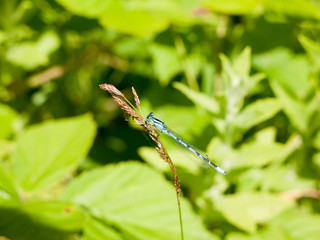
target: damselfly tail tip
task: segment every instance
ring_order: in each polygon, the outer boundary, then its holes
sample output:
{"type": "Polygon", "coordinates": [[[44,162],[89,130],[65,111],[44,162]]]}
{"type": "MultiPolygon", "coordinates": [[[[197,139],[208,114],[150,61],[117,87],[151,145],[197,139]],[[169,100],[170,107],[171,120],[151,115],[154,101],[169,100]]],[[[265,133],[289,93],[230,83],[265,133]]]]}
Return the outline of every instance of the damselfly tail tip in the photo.
{"type": "Polygon", "coordinates": [[[226,171],[225,171],[217,166],[215,169],[220,173],[224,175],[226,175],[226,171]]]}

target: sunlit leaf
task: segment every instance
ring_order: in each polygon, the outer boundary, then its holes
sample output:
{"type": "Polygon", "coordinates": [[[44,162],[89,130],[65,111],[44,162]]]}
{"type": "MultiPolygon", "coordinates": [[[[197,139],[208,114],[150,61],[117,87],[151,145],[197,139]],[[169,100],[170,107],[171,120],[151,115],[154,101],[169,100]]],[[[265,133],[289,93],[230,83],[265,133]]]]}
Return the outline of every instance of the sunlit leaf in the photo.
{"type": "Polygon", "coordinates": [[[195,79],[198,77],[201,70],[204,65],[205,65],[206,61],[203,57],[199,54],[194,53],[186,56],[185,57],[183,61],[184,61],[184,69],[186,76],[187,74],[189,78],[193,78],[195,79]]]}
{"type": "MultiPolygon", "coordinates": [[[[199,172],[199,166],[200,168],[202,162],[195,161],[191,161],[194,159],[189,159],[190,156],[186,153],[184,155],[183,149],[178,149],[180,148],[177,146],[173,146],[177,149],[174,150],[170,148],[168,149],[167,145],[166,144],[166,149],[175,166],[177,167],[181,167],[187,170],[187,171],[195,174],[199,172]]],[[[170,168],[168,164],[161,159],[158,153],[152,148],[143,147],[138,150],[140,156],[147,162],[158,169],[164,171],[170,171],[170,168]]],[[[199,161],[203,161],[200,158],[199,161]]],[[[184,149],[186,152],[187,150],[184,149]]]]}
{"type": "Polygon", "coordinates": [[[0,223],[1,234],[3,234],[11,239],[33,239],[37,240],[46,239],[50,240],[61,239],[69,239],[70,234],[75,233],[81,230],[87,218],[87,213],[81,208],[68,203],[56,202],[48,202],[38,200],[40,201],[22,202],[24,203],[11,201],[3,202],[0,211],[1,216],[0,223]]]}
{"type": "Polygon", "coordinates": [[[256,227],[258,223],[264,223],[285,210],[294,206],[293,202],[280,198],[279,196],[266,193],[243,193],[239,194],[231,195],[219,198],[214,200],[215,204],[228,221],[236,226],[241,229],[251,233],[256,231],[256,227]]]}
{"type": "Polygon", "coordinates": [[[108,28],[112,28],[118,31],[125,33],[136,35],[141,37],[150,35],[151,34],[162,31],[168,27],[169,23],[168,19],[156,15],[142,9],[129,8],[119,1],[111,1],[110,3],[103,13],[99,18],[102,25],[108,28]]]}
{"type": "Polygon", "coordinates": [[[87,214],[81,207],[73,205],[69,203],[65,203],[56,201],[31,201],[23,204],[22,207],[23,212],[28,213],[31,219],[42,224],[46,225],[59,230],[72,232],[81,230],[85,223],[87,216],[87,214]]]}
{"type": "Polygon", "coordinates": [[[220,0],[216,1],[204,0],[204,5],[212,10],[219,12],[221,12],[227,14],[248,14],[253,13],[257,11],[261,11],[261,2],[256,0],[247,0],[243,1],[235,0],[230,0],[224,1],[226,0],[220,0]]]}
{"type": "Polygon", "coordinates": [[[105,10],[111,5],[113,1],[112,0],[106,1],[87,1],[71,0],[67,1],[63,0],[57,0],[57,1],[70,11],[80,15],[83,15],[87,17],[96,17],[104,13],[105,10]]]}
{"type": "Polygon", "coordinates": [[[9,141],[0,139],[0,159],[1,159],[5,156],[12,152],[15,148],[15,146],[14,142],[9,141]]]}
{"type": "Polygon", "coordinates": [[[163,85],[167,85],[173,76],[174,76],[179,72],[181,71],[181,64],[177,53],[175,48],[170,47],[157,44],[153,44],[150,48],[151,55],[153,60],[153,67],[156,75],[159,79],[161,84],[163,85]]]}
{"type": "Polygon", "coordinates": [[[291,1],[289,8],[286,0],[275,1],[271,0],[257,1],[259,0],[247,0],[243,1],[237,0],[222,0],[214,1],[206,0],[204,3],[207,7],[215,11],[221,12],[227,14],[237,14],[235,15],[244,14],[260,14],[264,12],[267,13],[277,14],[278,16],[297,17],[311,19],[320,19],[319,14],[320,10],[318,6],[312,2],[301,0],[297,0],[291,1]]]}
{"type": "Polygon", "coordinates": [[[315,3],[311,1],[297,0],[290,1],[289,7],[286,0],[272,1],[274,0],[265,0],[263,1],[266,12],[271,12],[272,14],[276,14],[280,16],[284,16],[300,18],[312,19],[319,20],[320,16],[320,10],[319,6],[315,3]]]}
{"type": "Polygon", "coordinates": [[[279,226],[283,229],[290,239],[305,240],[305,239],[312,240],[318,240],[320,233],[319,225],[320,223],[320,219],[319,215],[311,214],[301,209],[295,208],[278,216],[270,222],[270,225],[279,226]]]}
{"type": "Polygon", "coordinates": [[[242,174],[239,176],[238,181],[239,182],[237,185],[239,193],[240,192],[253,191],[257,189],[260,186],[262,177],[263,170],[255,168],[253,168],[246,171],[242,174]]]}
{"type": "Polygon", "coordinates": [[[279,143],[265,144],[260,143],[256,142],[252,142],[254,143],[243,144],[241,148],[237,151],[236,158],[238,159],[234,159],[233,163],[232,164],[232,168],[239,168],[253,166],[262,166],[271,162],[275,161],[279,161],[282,156],[282,152],[286,149],[284,145],[279,143]]]}
{"type": "Polygon", "coordinates": [[[281,108],[281,104],[277,99],[273,99],[269,98],[271,99],[265,99],[256,101],[253,103],[245,107],[234,120],[232,124],[233,124],[238,128],[246,130],[272,117],[278,112],[279,112],[281,108]]]}
{"type": "Polygon", "coordinates": [[[273,127],[268,127],[261,130],[257,132],[256,133],[254,137],[255,137],[255,140],[261,143],[265,143],[269,144],[275,142],[276,138],[277,130],[276,128],[272,126],[273,127]]]}
{"type": "Polygon", "coordinates": [[[123,236],[109,225],[102,222],[103,221],[98,221],[98,220],[94,218],[90,218],[90,219],[87,223],[84,229],[84,234],[86,239],[91,240],[102,240],[109,239],[118,240],[122,240],[123,238],[123,236]]]}
{"type": "Polygon", "coordinates": [[[320,169],[320,153],[319,152],[315,154],[313,158],[313,161],[316,166],[320,169]]]}
{"type": "MultiPolygon", "coordinates": [[[[140,163],[126,163],[119,165],[115,165],[102,168],[84,174],[74,181],[66,191],[63,196],[63,200],[71,201],[84,206],[96,217],[102,220],[106,224],[110,224],[115,227],[126,237],[132,239],[176,239],[180,237],[180,231],[176,195],[172,184],[165,181],[163,177],[140,163]]],[[[216,239],[206,231],[191,210],[187,202],[183,200],[182,203],[183,214],[182,214],[185,233],[189,239],[216,239]]]]}
{"type": "Polygon", "coordinates": [[[284,191],[302,189],[311,189],[315,187],[315,184],[313,180],[305,179],[299,176],[296,171],[291,165],[283,167],[285,166],[274,165],[276,166],[271,166],[264,170],[261,175],[261,188],[266,191],[284,191]]]}
{"type": "Polygon", "coordinates": [[[315,136],[313,143],[315,147],[319,150],[320,150],[320,131],[319,129],[315,136]]]}
{"type": "Polygon", "coordinates": [[[1,104],[0,105],[0,138],[5,138],[9,136],[13,133],[14,127],[14,122],[15,120],[18,116],[16,112],[8,106],[1,104]]]}
{"type": "Polygon", "coordinates": [[[231,149],[230,147],[219,140],[215,137],[210,143],[208,147],[208,154],[212,157],[213,161],[217,161],[217,164],[223,168],[230,168],[235,169],[239,168],[254,167],[263,166],[270,163],[274,162],[281,161],[286,157],[287,150],[285,144],[275,143],[275,142],[267,144],[266,143],[254,142],[243,144],[240,149],[236,150],[231,149]]]}
{"type": "Polygon", "coordinates": [[[176,82],[173,85],[174,87],[180,91],[193,102],[198,105],[211,112],[216,114],[219,113],[220,108],[218,102],[214,99],[202,93],[194,91],[183,84],[176,82]]]}
{"type": "Polygon", "coordinates": [[[314,41],[306,36],[301,34],[301,35],[298,36],[298,39],[307,52],[310,57],[314,63],[311,67],[314,67],[316,71],[317,69],[319,72],[320,68],[320,46],[319,42],[315,41],[314,41]]]}
{"type": "Polygon", "coordinates": [[[192,24],[196,16],[191,15],[190,12],[199,6],[199,0],[187,1],[176,1],[168,0],[158,1],[154,0],[142,1],[123,1],[107,0],[102,2],[100,1],[90,1],[90,4],[86,1],[74,1],[58,0],[58,2],[71,11],[80,15],[92,18],[97,18],[104,27],[114,29],[119,32],[131,34],[136,36],[143,37],[162,31],[169,27],[169,23],[173,22],[183,24],[187,23],[192,24]]]}
{"type": "Polygon", "coordinates": [[[261,230],[258,234],[259,237],[264,240],[272,239],[283,240],[288,240],[288,236],[286,232],[283,230],[281,226],[267,226],[267,227],[261,230]]]}
{"type": "Polygon", "coordinates": [[[122,57],[139,59],[143,59],[149,57],[148,50],[149,45],[147,40],[142,39],[134,37],[129,37],[128,35],[128,37],[121,39],[115,43],[115,45],[113,48],[114,53],[118,56],[122,57]]]}
{"type": "Polygon", "coordinates": [[[16,151],[14,155],[14,173],[19,183],[24,190],[28,192],[34,192],[48,188],[60,181],[74,170],[87,152],[92,143],[95,132],[95,124],[90,115],[85,115],[80,117],[64,120],[59,120],[47,122],[37,126],[32,127],[20,135],[18,138],[16,151]]]}
{"type": "Polygon", "coordinates": [[[223,54],[220,54],[220,56],[222,67],[222,75],[221,73],[223,90],[222,91],[226,102],[226,122],[232,122],[238,112],[239,112],[243,105],[245,97],[249,94],[264,77],[264,74],[256,74],[251,76],[249,75],[251,67],[251,52],[250,48],[246,47],[232,62],[229,58],[223,54]]]}
{"type": "Polygon", "coordinates": [[[309,63],[307,59],[304,55],[295,55],[287,49],[283,48],[278,48],[262,54],[257,55],[253,58],[253,62],[255,66],[261,71],[265,72],[269,78],[278,82],[287,91],[294,95],[296,99],[302,99],[307,93],[311,87],[311,83],[309,79],[310,70],[309,63]]]}
{"type": "Polygon", "coordinates": [[[283,110],[287,115],[290,119],[292,125],[302,132],[306,131],[308,127],[308,115],[306,106],[303,102],[293,98],[293,97],[289,95],[277,81],[270,81],[271,85],[275,93],[281,102],[283,107],[283,110]]]}
{"type": "MultiPolygon", "coordinates": [[[[18,197],[18,187],[16,183],[15,184],[15,179],[11,172],[9,168],[3,164],[1,165],[0,166],[0,189],[8,194],[12,195],[10,196],[18,197]]],[[[9,196],[8,197],[9,199],[9,196]]]]}
{"type": "Polygon", "coordinates": [[[205,94],[209,96],[213,96],[214,94],[215,76],[216,70],[215,66],[211,63],[207,63],[209,62],[205,63],[204,64],[202,68],[202,88],[201,88],[205,94]]]}
{"type": "Polygon", "coordinates": [[[247,234],[239,232],[229,232],[226,236],[225,240],[262,240],[259,237],[255,236],[251,236],[247,234]]]}
{"type": "Polygon", "coordinates": [[[243,77],[249,76],[251,69],[251,48],[247,47],[239,54],[235,60],[233,65],[235,72],[239,74],[242,78],[243,77]]]}
{"type": "Polygon", "coordinates": [[[219,201],[215,201],[215,205],[221,212],[228,221],[232,224],[245,231],[250,232],[255,232],[256,230],[256,224],[254,220],[250,215],[243,205],[241,205],[241,201],[234,200],[230,197],[228,197],[228,199],[224,198],[219,201]]]}
{"type": "Polygon", "coordinates": [[[26,42],[15,45],[10,48],[6,54],[6,57],[8,61],[14,64],[22,67],[27,70],[31,70],[37,67],[42,66],[49,64],[49,60],[50,54],[60,47],[60,40],[56,33],[52,32],[46,32],[35,42],[26,42]]]}
{"type": "Polygon", "coordinates": [[[138,152],[141,158],[149,164],[159,170],[164,171],[170,171],[170,168],[167,163],[166,163],[161,159],[159,155],[155,150],[154,148],[148,147],[142,147],[138,149],[138,152]]]}
{"type": "Polygon", "coordinates": [[[251,234],[237,232],[233,232],[227,235],[226,240],[267,240],[272,239],[283,240],[287,240],[290,238],[289,237],[286,233],[281,227],[282,226],[263,226],[265,227],[261,229],[258,232],[251,234]]]}

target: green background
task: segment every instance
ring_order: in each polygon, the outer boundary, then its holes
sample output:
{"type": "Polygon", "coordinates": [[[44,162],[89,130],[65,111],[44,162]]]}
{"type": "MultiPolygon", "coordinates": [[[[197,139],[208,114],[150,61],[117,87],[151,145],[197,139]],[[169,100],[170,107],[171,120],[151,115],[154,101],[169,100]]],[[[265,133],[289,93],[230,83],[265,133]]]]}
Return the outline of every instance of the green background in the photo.
{"type": "Polygon", "coordinates": [[[110,95],[99,88],[99,84],[107,83],[115,86],[133,102],[132,85],[140,96],[142,116],[146,116],[151,111],[168,126],[207,154],[213,162],[228,172],[226,176],[188,160],[189,156],[164,136],[160,135],[177,169],[183,193],[182,214],[185,239],[268,240],[317,240],[320,235],[319,173],[320,163],[320,2],[304,0],[125,0],[60,0],[54,1],[2,0],[0,7],[0,239],[116,239],[180,239],[180,232],[177,201],[170,168],[161,160],[140,129],[124,113],[110,95]]]}

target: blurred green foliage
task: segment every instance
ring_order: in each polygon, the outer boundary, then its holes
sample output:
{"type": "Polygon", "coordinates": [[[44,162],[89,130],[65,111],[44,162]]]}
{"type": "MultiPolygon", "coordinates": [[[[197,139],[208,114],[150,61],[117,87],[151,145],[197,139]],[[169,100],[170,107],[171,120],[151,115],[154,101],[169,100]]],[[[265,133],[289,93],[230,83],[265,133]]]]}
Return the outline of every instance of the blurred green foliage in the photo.
{"type": "Polygon", "coordinates": [[[170,169],[160,158],[132,122],[126,122],[121,110],[108,94],[100,90],[98,85],[106,82],[114,85],[132,100],[131,86],[135,87],[140,97],[143,116],[152,111],[171,128],[207,153],[212,160],[228,172],[225,177],[210,169],[205,169],[185,159],[185,155],[166,139],[165,144],[178,170],[183,192],[182,209],[185,239],[267,240],[272,239],[317,240],[320,235],[319,171],[320,167],[320,30],[320,2],[305,0],[245,0],[161,0],[107,0],[101,1],[31,0],[2,0],[0,6],[0,235],[9,239],[159,239],[180,239],[178,211],[170,169]]]}

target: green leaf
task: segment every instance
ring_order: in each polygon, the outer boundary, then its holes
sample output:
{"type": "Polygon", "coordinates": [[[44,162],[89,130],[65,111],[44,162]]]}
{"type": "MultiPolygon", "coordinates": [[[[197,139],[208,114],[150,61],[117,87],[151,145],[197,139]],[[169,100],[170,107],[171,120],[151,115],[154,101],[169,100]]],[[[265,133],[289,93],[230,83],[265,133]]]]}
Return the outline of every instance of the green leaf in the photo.
{"type": "Polygon", "coordinates": [[[299,18],[311,19],[318,20],[320,19],[320,10],[319,6],[311,1],[299,0],[294,0],[290,1],[290,5],[288,5],[286,0],[276,0],[278,1],[270,0],[264,0],[263,3],[266,13],[278,14],[280,16],[285,16],[299,18]]]}
{"type": "Polygon", "coordinates": [[[271,85],[271,86],[277,97],[278,97],[282,104],[284,112],[286,113],[290,120],[292,125],[298,129],[302,133],[307,131],[308,127],[308,114],[306,105],[303,102],[296,99],[290,96],[277,81],[270,81],[271,85]]]}
{"type": "Polygon", "coordinates": [[[13,133],[14,129],[14,123],[18,116],[16,112],[8,106],[1,104],[0,105],[0,138],[5,138],[9,136],[13,133]]]}
{"type": "Polygon", "coordinates": [[[306,240],[304,239],[313,240],[318,240],[320,233],[320,229],[319,227],[320,223],[320,219],[319,215],[311,214],[307,211],[303,211],[299,208],[294,208],[278,216],[270,222],[270,225],[275,226],[279,226],[283,229],[290,239],[301,240],[306,240]]]}
{"type": "Polygon", "coordinates": [[[267,226],[266,228],[259,232],[258,236],[262,239],[265,240],[273,239],[282,240],[288,240],[289,238],[287,234],[282,228],[281,226],[267,226]]]}
{"type": "Polygon", "coordinates": [[[168,164],[161,159],[159,155],[155,150],[154,148],[148,147],[141,147],[138,149],[138,153],[141,158],[149,164],[157,169],[161,171],[170,171],[170,168],[168,164]]]}
{"type": "Polygon", "coordinates": [[[23,212],[27,213],[34,222],[37,222],[56,229],[61,231],[72,232],[80,231],[83,227],[86,221],[87,217],[87,213],[79,206],[73,205],[69,203],[65,203],[56,201],[30,201],[23,204],[22,207],[23,212]]]}
{"type": "Polygon", "coordinates": [[[247,14],[261,14],[263,13],[268,14],[272,13],[273,15],[277,14],[278,16],[297,17],[302,18],[319,20],[320,16],[320,10],[318,6],[314,3],[308,1],[300,0],[294,0],[290,2],[290,6],[289,7],[286,0],[273,1],[275,0],[266,0],[262,1],[254,0],[214,0],[216,1],[205,0],[204,5],[214,11],[221,12],[227,14],[233,14],[237,15],[242,14],[242,15],[247,14]]]}
{"type": "Polygon", "coordinates": [[[275,142],[276,140],[277,129],[276,128],[272,126],[273,127],[268,127],[261,130],[255,133],[254,137],[257,142],[270,144],[271,143],[275,142]]]}
{"type": "Polygon", "coordinates": [[[238,232],[235,232],[228,234],[226,240],[268,240],[272,239],[281,240],[287,240],[291,239],[282,228],[281,226],[271,226],[267,225],[260,229],[261,230],[256,233],[251,234],[247,234],[238,232]]]}
{"type": "Polygon", "coordinates": [[[236,201],[231,197],[227,197],[229,198],[225,198],[215,201],[215,205],[217,208],[224,216],[230,223],[243,230],[249,232],[255,232],[256,230],[256,224],[254,220],[250,215],[243,205],[241,205],[242,201],[236,201]]]}
{"type": "Polygon", "coordinates": [[[283,160],[287,155],[290,149],[285,148],[288,147],[283,144],[272,142],[273,143],[256,142],[252,142],[242,145],[240,149],[236,150],[227,145],[217,138],[213,138],[208,147],[208,153],[210,158],[223,168],[230,169],[230,168],[234,169],[248,167],[259,167],[274,162],[279,162],[283,160]]]}
{"type": "Polygon", "coordinates": [[[317,71],[319,71],[320,69],[320,45],[318,41],[314,41],[306,36],[301,34],[297,37],[299,41],[306,51],[308,55],[314,64],[313,63],[313,68],[317,71]]]}
{"type": "Polygon", "coordinates": [[[149,46],[149,42],[147,39],[143,39],[129,36],[128,37],[124,37],[118,40],[114,45],[112,49],[115,54],[120,57],[126,58],[137,59],[141,59],[141,60],[145,59],[149,57],[149,51],[148,53],[149,46]]]}
{"type": "Polygon", "coordinates": [[[144,37],[164,30],[169,26],[169,22],[167,18],[160,17],[162,15],[157,15],[143,9],[129,7],[124,4],[124,2],[118,1],[111,1],[111,2],[99,18],[100,22],[104,27],[108,28],[112,28],[116,30],[121,32],[135,35],[140,37],[144,37]]]}
{"type": "Polygon", "coordinates": [[[254,66],[267,74],[269,78],[276,81],[288,92],[295,95],[296,100],[297,99],[305,97],[308,92],[312,87],[311,82],[309,79],[310,71],[309,63],[307,59],[304,55],[295,55],[287,49],[283,48],[278,48],[262,54],[255,56],[253,60],[254,66]]]}
{"type": "MultiPolygon", "coordinates": [[[[180,231],[177,204],[176,194],[172,183],[168,183],[164,178],[144,165],[134,162],[108,166],[88,172],[73,181],[63,195],[63,200],[70,201],[85,206],[94,216],[110,226],[114,226],[122,234],[129,239],[176,239],[180,238],[180,231]]],[[[182,213],[185,235],[190,239],[215,239],[206,230],[191,210],[189,204],[182,198],[182,213]]]]}
{"type": "Polygon", "coordinates": [[[313,160],[314,164],[320,169],[320,152],[319,152],[315,154],[314,153],[313,160]]]}
{"type": "Polygon", "coordinates": [[[90,218],[86,225],[84,229],[84,233],[85,239],[90,240],[104,240],[108,239],[117,240],[123,240],[123,236],[109,225],[102,222],[94,218],[90,218]]]}
{"type": "Polygon", "coordinates": [[[306,179],[301,177],[297,174],[297,170],[292,166],[288,165],[284,166],[280,166],[277,164],[276,164],[265,169],[260,175],[261,179],[261,189],[265,191],[278,191],[280,192],[292,190],[307,189],[311,189],[316,187],[314,180],[306,179]]]}
{"type": "Polygon", "coordinates": [[[205,64],[206,62],[206,61],[202,55],[198,53],[192,53],[194,54],[189,54],[184,57],[183,58],[183,62],[185,74],[192,78],[196,79],[199,75],[201,70],[205,64]]]}
{"type": "Polygon", "coordinates": [[[252,168],[253,169],[248,169],[248,170],[241,174],[237,180],[237,188],[238,192],[243,192],[254,191],[260,186],[261,182],[263,170],[262,169],[252,168]]]}
{"type": "Polygon", "coordinates": [[[306,239],[311,240],[318,240],[320,233],[319,224],[320,226],[320,217],[315,215],[313,216],[299,217],[291,220],[288,223],[285,227],[286,232],[289,232],[289,234],[292,238],[293,239],[302,240],[306,239]]]}
{"type": "Polygon", "coordinates": [[[264,74],[256,74],[252,76],[249,75],[251,67],[251,52],[250,48],[246,47],[232,62],[224,55],[220,53],[220,57],[222,66],[222,83],[223,89],[222,94],[224,95],[226,108],[226,117],[227,122],[233,122],[235,115],[239,112],[243,105],[245,97],[249,94],[264,77],[264,74]]]}
{"type": "Polygon", "coordinates": [[[262,239],[258,236],[255,234],[251,235],[239,232],[230,232],[232,233],[228,233],[225,239],[226,240],[264,240],[262,239]]]}
{"type": "Polygon", "coordinates": [[[173,77],[182,70],[181,65],[178,54],[177,53],[175,48],[162,45],[158,44],[154,44],[149,48],[153,61],[153,67],[156,75],[159,79],[160,83],[163,85],[167,85],[171,79],[173,77]]]}
{"type": "Polygon", "coordinates": [[[217,101],[211,97],[199,92],[197,92],[189,88],[183,84],[181,83],[176,82],[172,84],[174,85],[173,86],[181,92],[193,102],[198,105],[202,107],[212,113],[217,114],[219,113],[220,109],[220,107],[217,101]]]}
{"type": "Polygon", "coordinates": [[[273,98],[272,100],[271,98],[269,99],[258,100],[247,106],[237,115],[232,124],[241,129],[246,130],[272,117],[278,112],[281,110],[281,104],[278,100],[273,98]]]}
{"type": "Polygon", "coordinates": [[[205,62],[202,68],[202,85],[201,90],[208,96],[213,96],[214,94],[215,77],[216,73],[216,66],[209,62],[205,62]]]}
{"type": "Polygon", "coordinates": [[[63,120],[50,121],[30,128],[18,137],[17,148],[14,157],[14,173],[21,187],[27,192],[32,193],[47,189],[51,187],[60,181],[74,170],[87,153],[92,143],[95,133],[95,124],[90,115],[85,115],[79,117],[63,120]]]}
{"type": "Polygon", "coordinates": [[[15,178],[14,177],[8,168],[8,167],[3,164],[1,164],[0,167],[0,189],[11,195],[11,196],[18,197],[18,190],[19,190],[15,182],[15,178]]]}
{"type": "Polygon", "coordinates": [[[244,78],[248,76],[249,76],[251,69],[251,48],[249,47],[245,47],[243,51],[238,55],[233,64],[233,67],[236,73],[240,76],[244,78]]]}
{"type": "Polygon", "coordinates": [[[59,2],[72,12],[81,15],[88,17],[93,17],[99,19],[100,23],[107,28],[111,28],[123,33],[132,34],[141,37],[147,36],[166,29],[169,25],[168,19],[160,14],[155,14],[144,6],[139,6],[139,2],[131,1],[117,1],[111,0],[102,2],[97,0],[88,2],[86,1],[80,1],[78,0],[74,1],[59,0],[59,2]]]}
{"type": "Polygon", "coordinates": [[[0,224],[1,234],[13,239],[30,239],[39,240],[43,239],[54,240],[58,239],[65,240],[70,239],[70,235],[81,230],[83,227],[87,217],[87,213],[79,207],[68,203],[39,201],[23,202],[23,203],[10,200],[11,201],[1,202],[0,215],[1,215],[0,224]]]}
{"type": "Polygon", "coordinates": [[[280,161],[283,156],[283,152],[285,151],[285,145],[278,143],[265,144],[257,142],[251,142],[253,143],[243,144],[240,149],[236,151],[236,155],[233,157],[237,158],[232,162],[232,168],[237,168],[257,166],[263,166],[269,163],[276,161],[280,161]]]}
{"type": "Polygon", "coordinates": [[[5,156],[10,154],[15,148],[15,146],[14,142],[4,140],[0,139],[0,159],[1,159],[5,156]]]}
{"type": "Polygon", "coordinates": [[[217,0],[213,1],[209,0],[205,0],[203,4],[211,10],[227,14],[237,14],[235,15],[244,14],[250,14],[256,12],[256,11],[261,12],[261,2],[256,0],[240,0],[242,1],[236,0],[217,0]]]}
{"type": "MultiPolygon", "coordinates": [[[[201,164],[202,163],[198,164],[194,161],[191,161],[191,159],[186,159],[188,158],[188,154],[184,154],[183,150],[178,150],[176,145],[174,151],[173,149],[166,147],[169,145],[165,144],[166,149],[175,166],[177,167],[181,167],[188,171],[189,172],[195,174],[199,173],[199,168],[201,164]]],[[[138,151],[139,155],[148,163],[158,169],[162,171],[170,171],[170,167],[169,167],[168,163],[164,162],[164,160],[160,158],[159,154],[156,152],[154,148],[146,147],[141,147],[138,151]]],[[[201,161],[203,160],[198,159],[201,161]]]]}
{"type": "Polygon", "coordinates": [[[265,223],[269,220],[285,210],[290,208],[294,206],[293,202],[283,199],[278,196],[267,193],[241,193],[243,194],[228,195],[224,197],[218,198],[214,200],[215,204],[220,212],[224,215],[229,222],[233,224],[237,227],[245,231],[252,233],[256,231],[256,225],[259,223],[265,223]]]}
{"type": "Polygon", "coordinates": [[[320,149],[320,130],[318,130],[313,140],[313,144],[315,148],[316,147],[319,151],[320,149]]]}
{"type": "Polygon", "coordinates": [[[145,1],[135,0],[126,1],[108,0],[104,1],[94,0],[89,2],[82,0],[59,0],[57,1],[70,11],[70,12],[91,18],[97,18],[104,27],[114,29],[119,32],[131,34],[140,37],[144,37],[167,29],[171,23],[180,24],[192,24],[197,21],[196,14],[191,13],[199,7],[200,7],[200,0],[184,0],[180,1],[168,0],[164,0],[160,1],[156,0],[149,0],[145,1]]]}
{"type": "Polygon", "coordinates": [[[57,0],[57,1],[71,12],[88,17],[97,17],[105,13],[103,12],[115,1],[110,0],[102,1],[97,0],[95,1],[87,1],[75,0],[71,0],[65,1],[67,0],[57,0]]]}
{"type": "Polygon", "coordinates": [[[7,60],[13,64],[20,66],[27,70],[31,70],[37,67],[47,65],[49,64],[49,60],[50,54],[60,47],[60,40],[57,34],[53,32],[46,32],[35,42],[26,42],[15,45],[8,50],[6,54],[7,60]]]}

